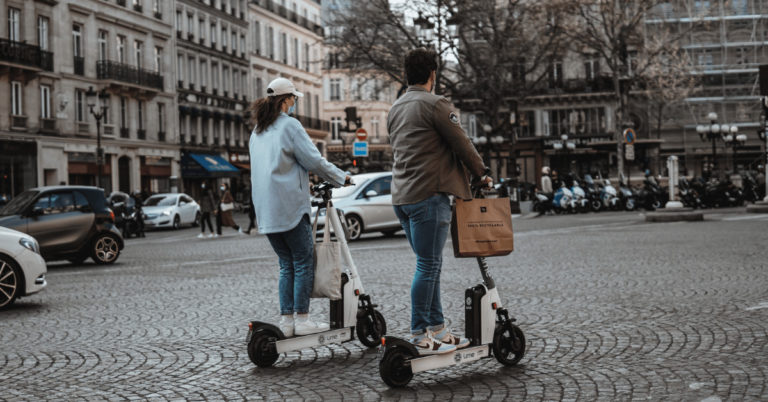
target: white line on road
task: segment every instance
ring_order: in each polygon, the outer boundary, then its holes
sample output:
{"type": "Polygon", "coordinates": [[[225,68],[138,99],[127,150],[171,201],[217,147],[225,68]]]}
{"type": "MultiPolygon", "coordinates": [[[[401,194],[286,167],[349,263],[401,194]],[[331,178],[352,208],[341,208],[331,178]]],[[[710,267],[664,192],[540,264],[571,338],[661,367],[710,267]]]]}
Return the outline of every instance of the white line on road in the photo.
{"type": "Polygon", "coordinates": [[[762,302],[758,304],[759,305],[749,307],[745,309],[745,310],[749,311],[768,308],[768,302],[762,302]]]}
{"type": "Polygon", "coordinates": [[[722,218],[723,221],[731,221],[752,220],[764,220],[768,219],[768,214],[753,214],[751,215],[739,216],[722,218]]]}

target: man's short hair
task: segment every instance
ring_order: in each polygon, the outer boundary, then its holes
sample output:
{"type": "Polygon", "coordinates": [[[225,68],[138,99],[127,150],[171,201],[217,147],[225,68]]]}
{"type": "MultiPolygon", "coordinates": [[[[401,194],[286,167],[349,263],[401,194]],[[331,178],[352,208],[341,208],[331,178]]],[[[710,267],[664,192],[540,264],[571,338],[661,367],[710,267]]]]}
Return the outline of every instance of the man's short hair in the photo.
{"type": "Polygon", "coordinates": [[[406,77],[408,85],[425,84],[429,79],[431,72],[437,70],[437,55],[435,51],[431,49],[417,48],[412,50],[405,56],[404,65],[406,77]]]}

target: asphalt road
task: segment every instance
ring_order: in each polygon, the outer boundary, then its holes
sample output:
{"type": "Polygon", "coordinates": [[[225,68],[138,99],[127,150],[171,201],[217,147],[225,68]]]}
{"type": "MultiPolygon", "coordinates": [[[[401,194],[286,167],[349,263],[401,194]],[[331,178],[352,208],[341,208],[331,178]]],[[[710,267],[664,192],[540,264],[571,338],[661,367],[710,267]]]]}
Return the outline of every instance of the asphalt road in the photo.
{"type": "MultiPolygon", "coordinates": [[[[507,257],[488,259],[502,298],[527,337],[527,354],[516,368],[504,368],[493,359],[416,375],[408,388],[391,391],[379,378],[376,349],[368,350],[356,341],[281,355],[274,368],[258,369],[249,361],[244,341],[249,320],[278,320],[277,260],[265,237],[239,235],[230,229],[221,238],[197,240],[197,228],[151,232],[145,239],[131,239],[115,266],[50,264],[46,291],[18,301],[11,309],[0,312],[0,400],[83,399],[229,400],[233,399],[352,400],[400,399],[435,400],[767,400],[768,367],[768,216],[733,210],[709,211],[704,222],[646,224],[639,212],[515,218],[516,251],[507,257]]],[[[374,234],[352,244],[352,253],[366,287],[385,316],[390,334],[407,334],[410,320],[409,291],[415,260],[402,233],[390,239],[374,234]]],[[[453,259],[450,243],[445,249],[442,286],[444,312],[454,328],[463,329],[463,292],[480,280],[474,259],[453,259]]],[[[311,307],[314,315],[327,315],[327,302],[316,300],[311,307]]]]}

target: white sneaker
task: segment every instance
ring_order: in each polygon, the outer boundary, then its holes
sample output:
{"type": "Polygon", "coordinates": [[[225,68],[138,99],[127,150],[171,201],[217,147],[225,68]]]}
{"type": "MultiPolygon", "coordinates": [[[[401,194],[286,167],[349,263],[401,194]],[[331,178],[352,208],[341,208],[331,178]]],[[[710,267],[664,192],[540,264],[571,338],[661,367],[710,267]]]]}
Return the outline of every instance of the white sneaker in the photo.
{"type": "Polygon", "coordinates": [[[293,315],[282,315],[279,325],[280,330],[282,331],[285,337],[290,337],[294,336],[294,320],[293,315]]]}
{"type": "Polygon", "coordinates": [[[329,330],[329,324],[325,323],[320,323],[312,321],[307,316],[303,318],[299,317],[295,323],[294,331],[295,335],[299,336],[312,334],[327,331],[329,330]]]}
{"type": "Polygon", "coordinates": [[[202,239],[206,237],[205,236],[203,233],[200,233],[197,237],[198,239],[202,239]]]}
{"type": "Polygon", "coordinates": [[[428,355],[450,353],[458,348],[454,345],[444,344],[434,339],[433,339],[431,331],[427,331],[426,333],[412,337],[411,342],[416,348],[420,355],[428,355]]]}
{"type": "Polygon", "coordinates": [[[467,347],[470,343],[469,339],[463,337],[459,337],[452,334],[450,330],[446,326],[443,329],[437,332],[432,332],[432,338],[436,340],[445,345],[453,345],[460,349],[467,347]]]}
{"type": "Polygon", "coordinates": [[[207,238],[212,238],[215,236],[213,234],[209,233],[207,236],[207,238]]]}
{"type": "Polygon", "coordinates": [[[243,235],[244,233],[241,228],[238,228],[238,234],[243,235]]]}
{"type": "Polygon", "coordinates": [[[216,238],[220,236],[219,234],[214,234],[213,237],[216,238]]]}

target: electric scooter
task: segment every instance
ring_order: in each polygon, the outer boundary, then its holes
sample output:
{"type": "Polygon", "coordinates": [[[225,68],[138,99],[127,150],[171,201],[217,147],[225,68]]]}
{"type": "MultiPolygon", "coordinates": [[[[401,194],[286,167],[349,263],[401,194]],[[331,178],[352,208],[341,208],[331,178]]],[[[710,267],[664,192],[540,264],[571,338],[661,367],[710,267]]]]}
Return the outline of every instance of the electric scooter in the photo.
{"type": "MultiPolygon", "coordinates": [[[[509,316],[508,311],[503,308],[498,292],[484,257],[477,257],[483,283],[467,289],[465,293],[465,337],[471,341],[467,347],[442,354],[421,356],[414,345],[407,340],[391,336],[382,337],[382,345],[379,351],[380,358],[379,369],[381,378],[389,387],[404,387],[410,382],[414,374],[419,372],[472,362],[493,356],[503,365],[514,366],[523,358],[526,346],[525,338],[521,329],[513,323],[517,320],[509,316]]],[[[479,188],[475,194],[479,195],[479,188]]]]}
{"type": "Polygon", "coordinates": [[[258,321],[250,322],[246,340],[249,359],[258,367],[271,367],[282,353],[331,344],[337,344],[353,340],[355,333],[363,346],[372,347],[379,345],[381,337],[386,334],[386,323],[384,318],[371,301],[371,297],[366,294],[354,263],[347,243],[348,231],[344,224],[343,213],[332,206],[332,183],[325,182],[313,187],[313,192],[323,201],[313,201],[312,206],[318,206],[318,214],[322,208],[326,208],[326,224],[330,224],[337,241],[341,244],[342,258],[347,262],[348,272],[341,273],[341,300],[330,300],[330,328],[326,331],[300,336],[286,337],[277,325],[258,321]]]}

